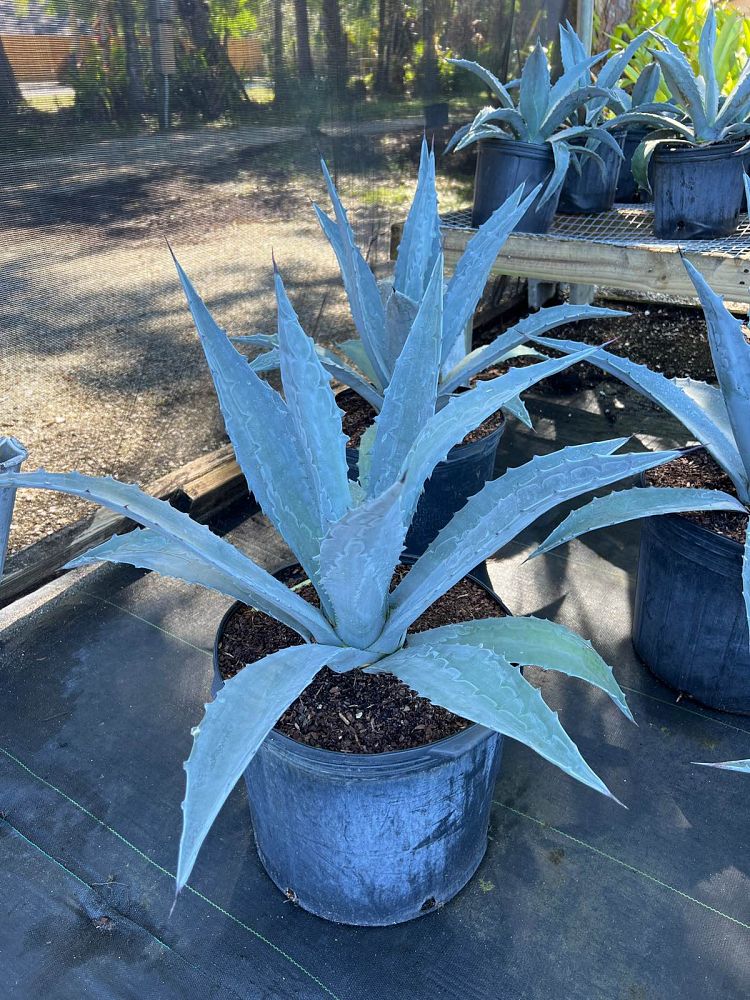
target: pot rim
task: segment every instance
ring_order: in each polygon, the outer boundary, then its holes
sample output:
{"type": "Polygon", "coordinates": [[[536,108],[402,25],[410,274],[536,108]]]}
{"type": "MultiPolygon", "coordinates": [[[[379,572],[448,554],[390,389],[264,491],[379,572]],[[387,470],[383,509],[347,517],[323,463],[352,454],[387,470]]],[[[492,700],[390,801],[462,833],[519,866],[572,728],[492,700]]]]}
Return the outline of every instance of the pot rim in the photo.
{"type": "MultiPolygon", "coordinates": [[[[744,547],[742,543],[706,526],[693,521],[681,513],[666,513],[668,514],[652,515],[645,519],[651,521],[664,520],[675,528],[681,530],[683,534],[695,534],[705,547],[712,547],[721,551],[722,549],[729,555],[736,555],[741,558],[744,547]]],[[[639,485],[644,487],[648,485],[643,472],[639,477],[639,485]]]]}
{"type": "MultiPolygon", "coordinates": [[[[372,754],[357,754],[314,747],[298,742],[283,734],[272,729],[265,739],[272,741],[274,751],[319,765],[332,767],[338,772],[345,768],[370,772],[377,768],[389,768],[403,764],[437,763],[447,757],[457,756],[477,743],[494,735],[502,735],[494,730],[476,723],[472,723],[457,733],[418,747],[372,754]]],[[[218,664],[219,644],[227,622],[237,609],[246,606],[240,601],[234,601],[223,615],[217,629],[213,647],[213,665],[215,676],[221,684],[225,683],[221,677],[218,664]]],[[[471,571],[464,576],[479,586],[496,601],[506,616],[513,617],[512,613],[492,588],[471,571]]],[[[404,553],[400,561],[410,563],[416,562],[416,557],[404,553]]],[[[278,568],[274,575],[291,566],[298,565],[295,560],[278,568]]]]}
{"type": "Polygon", "coordinates": [[[518,155],[523,157],[543,159],[550,159],[554,157],[552,145],[547,141],[540,143],[534,143],[514,138],[511,134],[477,140],[477,145],[490,147],[495,146],[511,146],[518,155]]]}
{"type": "MultiPolygon", "coordinates": [[[[682,143],[673,139],[666,139],[654,150],[653,159],[655,163],[667,160],[679,160],[689,162],[693,160],[703,161],[712,159],[721,160],[731,159],[733,155],[746,143],[741,140],[725,140],[718,142],[700,144],[682,143]]],[[[742,159],[738,158],[738,163],[742,164],[742,159]]]]}

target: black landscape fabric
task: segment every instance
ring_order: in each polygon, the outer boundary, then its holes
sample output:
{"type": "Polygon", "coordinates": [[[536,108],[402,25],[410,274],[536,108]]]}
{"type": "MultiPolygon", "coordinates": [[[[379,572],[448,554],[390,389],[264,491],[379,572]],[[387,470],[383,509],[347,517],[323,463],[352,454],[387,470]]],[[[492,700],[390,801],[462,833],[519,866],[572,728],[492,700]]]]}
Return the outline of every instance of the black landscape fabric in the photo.
{"type": "MultiPolygon", "coordinates": [[[[235,788],[206,842],[190,882],[171,915],[184,778],[182,766],[210,689],[214,632],[228,601],[219,596],[134,570],[102,568],[75,582],[4,630],[0,671],[0,975],[7,1000],[177,1000],[209,996],[226,1000],[394,1000],[465,997],[471,1000],[666,1000],[739,1000],[750,983],[749,788],[745,777],[692,766],[691,761],[739,758],[750,754],[750,720],[706,711],[666,690],[636,661],[629,643],[629,608],[638,529],[630,528],[563,555],[521,565],[522,549],[489,564],[495,585],[515,612],[547,614],[581,629],[615,666],[639,725],[626,721],[604,695],[577,681],[530,671],[592,765],[629,808],[623,809],[564,776],[527,749],[509,740],[497,788],[487,855],[472,882],[452,903],[420,920],[389,929],[359,929],[328,924],[295,907],[271,884],[255,856],[243,782],[235,788]]],[[[243,543],[268,564],[278,561],[278,551],[256,515],[242,526],[243,543]]]]}

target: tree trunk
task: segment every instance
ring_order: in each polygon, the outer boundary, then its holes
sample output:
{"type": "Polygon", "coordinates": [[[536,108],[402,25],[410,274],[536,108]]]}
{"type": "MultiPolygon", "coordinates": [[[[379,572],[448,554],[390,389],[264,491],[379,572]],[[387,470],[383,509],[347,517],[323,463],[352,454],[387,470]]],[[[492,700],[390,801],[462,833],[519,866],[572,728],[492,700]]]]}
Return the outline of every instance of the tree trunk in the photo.
{"type": "Polygon", "coordinates": [[[595,42],[592,51],[597,52],[606,49],[610,43],[610,37],[616,27],[623,22],[627,22],[632,12],[633,0],[595,0],[595,10],[599,20],[594,22],[598,29],[595,36],[595,42]]]}
{"type": "Polygon", "coordinates": [[[326,41],[328,81],[335,93],[340,96],[344,93],[348,78],[346,37],[343,30],[339,0],[322,0],[323,27],[326,41]]]}
{"type": "Polygon", "coordinates": [[[176,0],[177,11],[190,36],[195,49],[204,54],[208,68],[205,81],[206,95],[216,116],[247,99],[243,83],[230,61],[220,39],[211,25],[209,8],[206,0],[176,0]]]}
{"type": "Polygon", "coordinates": [[[0,118],[8,117],[16,112],[22,100],[22,96],[12,69],[0,37],[0,118]]]}
{"type": "Polygon", "coordinates": [[[387,15],[387,0],[378,0],[378,27],[376,68],[374,82],[374,89],[376,93],[383,94],[387,92],[387,34],[388,30],[387,15]]]}
{"type": "Polygon", "coordinates": [[[126,62],[128,101],[130,112],[137,116],[143,114],[145,107],[145,96],[143,78],[143,66],[139,44],[136,32],[136,11],[132,0],[118,0],[118,8],[123,34],[126,62]]]}
{"type": "Polygon", "coordinates": [[[273,37],[272,60],[272,71],[274,86],[274,102],[279,105],[284,105],[288,98],[288,91],[287,78],[284,65],[283,42],[283,13],[282,0],[273,0],[273,37]]]}
{"type": "Polygon", "coordinates": [[[294,0],[296,33],[298,74],[301,80],[311,80],[314,76],[314,68],[310,44],[308,7],[307,0],[294,0]]]}
{"type": "Polygon", "coordinates": [[[435,100],[438,92],[438,72],[435,42],[435,15],[434,6],[435,0],[422,0],[422,29],[423,53],[423,68],[422,97],[429,102],[435,100]]]}

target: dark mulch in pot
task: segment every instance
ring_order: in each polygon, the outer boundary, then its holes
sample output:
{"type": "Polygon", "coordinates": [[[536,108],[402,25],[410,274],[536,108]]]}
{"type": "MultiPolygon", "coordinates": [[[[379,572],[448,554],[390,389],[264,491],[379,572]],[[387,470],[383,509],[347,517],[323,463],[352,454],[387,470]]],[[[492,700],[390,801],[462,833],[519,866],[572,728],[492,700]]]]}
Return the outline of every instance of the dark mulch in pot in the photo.
{"type": "MultiPolygon", "coordinates": [[[[323,668],[313,682],[282,716],[275,728],[295,740],[310,746],[350,753],[377,753],[418,747],[455,734],[470,725],[468,721],[423,699],[390,674],[364,674],[360,669],[342,674],[323,668]]],[[[219,648],[219,670],[225,680],[237,673],[244,665],[285,647],[303,644],[295,632],[259,611],[242,606],[227,621],[219,648]]],[[[502,617],[502,608],[477,584],[465,577],[430,607],[410,628],[413,633],[442,625],[478,618],[502,617]]],[[[311,585],[306,584],[298,592],[311,603],[319,605],[317,595],[311,585]]],[[[400,566],[393,585],[409,571],[400,566]]]]}
{"type": "MultiPolygon", "coordinates": [[[[706,451],[696,451],[667,464],[650,470],[644,474],[648,486],[673,487],[691,487],[720,490],[737,497],[736,490],[731,480],[706,451]]],[[[693,512],[682,515],[691,521],[733,540],[744,544],[748,515],[726,511],[716,512],[693,512]]]]}
{"type": "MultiPolygon", "coordinates": [[[[706,332],[706,325],[702,312],[697,308],[611,303],[612,307],[629,311],[631,316],[620,319],[614,318],[568,324],[545,335],[553,339],[571,339],[594,345],[617,339],[608,347],[609,351],[660,372],[669,378],[689,376],[695,379],[716,383],[706,332]]],[[[603,382],[622,383],[593,366],[584,362],[544,380],[533,388],[536,393],[566,394],[597,387],[603,382]]],[[[490,342],[507,327],[496,326],[481,333],[474,343],[475,347],[490,342]]],[[[522,359],[515,359],[514,364],[524,363],[522,359]]],[[[513,325],[515,319],[507,323],[508,328],[513,325]]]]}
{"type": "MultiPolygon", "coordinates": [[[[337,396],[337,404],[344,414],[342,421],[343,431],[348,438],[347,446],[351,448],[357,448],[366,429],[373,421],[376,415],[373,407],[359,396],[353,390],[346,390],[337,396]]],[[[483,439],[503,424],[504,418],[502,411],[498,411],[489,417],[477,428],[468,433],[460,444],[466,444],[483,439]]]]}

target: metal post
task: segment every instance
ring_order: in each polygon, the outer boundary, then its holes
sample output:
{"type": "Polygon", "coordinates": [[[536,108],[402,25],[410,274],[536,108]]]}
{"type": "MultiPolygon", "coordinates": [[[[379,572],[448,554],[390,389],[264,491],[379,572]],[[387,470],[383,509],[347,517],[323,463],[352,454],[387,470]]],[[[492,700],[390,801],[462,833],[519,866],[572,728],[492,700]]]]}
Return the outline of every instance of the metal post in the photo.
{"type": "Polygon", "coordinates": [[[163,76],[163,90],[164,94],[163,111],[163,119],[161,126],[164,130],[168,130],[170,126],[170,106],[169,102],[170,98],[169,91],[169,75],[165,73],[163,76]]]}
{"type": "Polygon", "coordinates": [[[577,32],[588,54],[592,54],[593,38],[594,0],[577,0],[577,7],[576,26],[577,32]]]}

